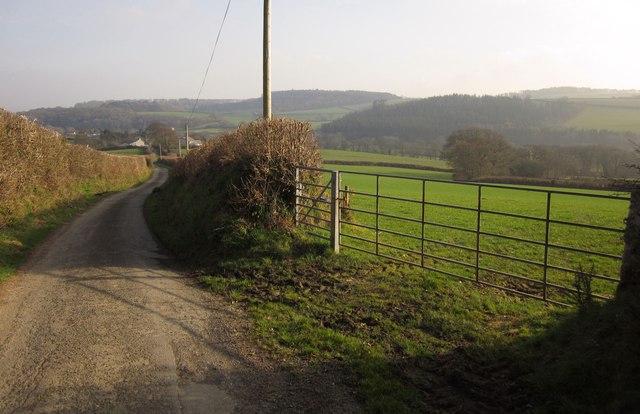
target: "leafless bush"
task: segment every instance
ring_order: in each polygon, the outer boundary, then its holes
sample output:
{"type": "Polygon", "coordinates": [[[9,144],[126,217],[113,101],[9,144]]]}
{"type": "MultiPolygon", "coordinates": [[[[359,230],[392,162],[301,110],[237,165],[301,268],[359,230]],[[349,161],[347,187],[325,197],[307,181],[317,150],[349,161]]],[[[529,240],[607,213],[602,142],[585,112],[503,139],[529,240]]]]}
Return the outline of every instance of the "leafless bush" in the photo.
{"type": "Polygon", "coordinates": [[[586,270],[580,265],[578,270],[574,273],[574,279],[572,284],[575,290],[572,295],[575,302],[578,306],[580,310],[585,310],[594,302],[593,294],[592,283],[595,272],[595,265],[591,263],[591,267],[589,271],[586,270]]]}
{"type": "Polygon", "coordinates": [[[40,209],[49,208],[78,196],[81,186],[91,184],[96,192],[112,190],[116,185],[121,187],[135,183],[148,171],[145,159],[141,157],[125,157],[109,155],[83,146],[68,144],[59,134],[37,125],[26,118],[0,109],[0,228],[10,220],[40,209]]]}

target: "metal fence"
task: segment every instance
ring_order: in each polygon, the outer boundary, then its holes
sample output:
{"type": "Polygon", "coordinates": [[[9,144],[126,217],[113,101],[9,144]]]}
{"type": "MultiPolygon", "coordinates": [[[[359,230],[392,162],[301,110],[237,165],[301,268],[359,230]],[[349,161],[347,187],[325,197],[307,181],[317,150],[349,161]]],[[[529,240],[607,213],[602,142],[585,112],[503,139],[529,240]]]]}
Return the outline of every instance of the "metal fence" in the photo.
{"type": "Polygon", "coordinates": [[[568,304],[587,298],[607,299],[613,296],[618,283],[623,246],[622,235],[630,197],[626,194],[609,194],[591,191],[566,191],[449,181],[345,171],[327,170],[297,166],[296,222],[311,234],[329,241],[336,252],[346,248],[416,266],[442,274],[557,304],[568,304]],[[342,180],[349,183],[342,190],[342,180]]]}

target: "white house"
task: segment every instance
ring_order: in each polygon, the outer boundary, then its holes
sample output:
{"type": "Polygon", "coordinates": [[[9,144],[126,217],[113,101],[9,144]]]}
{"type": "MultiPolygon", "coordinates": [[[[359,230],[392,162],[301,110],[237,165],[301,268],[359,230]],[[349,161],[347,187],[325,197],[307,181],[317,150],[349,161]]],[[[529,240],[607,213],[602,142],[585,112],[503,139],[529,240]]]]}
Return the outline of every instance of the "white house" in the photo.
{"type": "MultiPolygon", "coordinates": [[[[199,147],[199,146],[203,145],[203,142],[200,140],[194,139],[190,137],[188,137],[189,148],[199,147]]],[[[181,137],[181,138],[180,142],[181,146],[186,147],[185,142],[186,144],[186,140],[185,137],[181,137]]]]}
{"type": "Polygon", "coordinates": [[[127,145],[130,147],[146,147],[147,145],[140,137],[139,139],[127,145]]]}

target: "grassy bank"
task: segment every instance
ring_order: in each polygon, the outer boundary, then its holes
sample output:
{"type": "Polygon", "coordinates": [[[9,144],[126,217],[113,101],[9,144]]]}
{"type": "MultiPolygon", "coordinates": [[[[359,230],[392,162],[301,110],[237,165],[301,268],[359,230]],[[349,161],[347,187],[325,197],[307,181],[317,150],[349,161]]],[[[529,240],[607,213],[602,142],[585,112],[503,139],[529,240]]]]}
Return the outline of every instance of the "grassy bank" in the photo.
{"type": "Polygon", "coordinates": [[[54,228],[88,205],[95,201],[104,193],[126,189],[147,179],[151,175],[145,157],[118,156],[104,153],[82,146],[69,144],[58,134],[34,123],[25,118],[0,109],[0,280],[12,274],[31,249],[54,228]]]}
{"type": "Polygon", "coordinates": [[[315,254],[302,254],[283,260],[262,259],[244,263],[227,262],[202,278],[212,290],[234,301],[243,302],[255,321],[255,331],[261,344],[283,361],[295,361],[297,357],[309,361],[338,363],[343,365],[367,412],[517,412],[532,400],[531,391],[513,384],[518,375],[510,371],[509,364],[522,350],[508,355],[496,352],[518,341],[526,341],[539,335],[566,311],[550,308],[540,303],[510,297],[491,291],[472,288],[449,279],[423,273],[407,267],[345,255],[337,256],[327,253],[318,256],[319,247],[298,244],[298,253],[309,251],[315,254]]]}
{"type": "Polygon", "coordinates": [[[255,321],[255,332],[260,343],[285,363],[295,364],[296,360],[340,364],[344,367],[367,412],[511,413],[515,412],[566,413],[631,412],[640,401],[640,393],[635,385],[639,379],[640,297],[632,298],[632,312],[625,303],[593,304],[580,310],[555,308],[544,304],[461,283],[406,267],[347,255],[318,254],[322,247],[298,244],[294,255],[284,260],[272,260],[269,255],[243,262],[231,261],[204,274],[203,279],[212,290],[234,302],[242,302],[255,321]]]}

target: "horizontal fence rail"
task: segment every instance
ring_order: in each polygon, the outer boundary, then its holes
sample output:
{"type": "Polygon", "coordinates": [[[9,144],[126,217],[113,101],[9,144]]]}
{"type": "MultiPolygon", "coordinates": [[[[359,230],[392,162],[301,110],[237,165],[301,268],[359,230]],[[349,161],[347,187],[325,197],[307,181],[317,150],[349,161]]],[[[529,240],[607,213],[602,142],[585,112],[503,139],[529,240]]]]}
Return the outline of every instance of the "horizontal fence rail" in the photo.
{"type": "Polygon", "coordinates": [[[572,304],[587,297],[605,300],[612,297],[618,284],[623,247],[622,235],[630,197],[626,194],[606,194],[601,191],[563,191],[489,184],[458,182],[347,171],[327,170],[300,166],[296,168],[296,223],[312,235],[328,240],[337,253],[341,247],[428,269],[427,270],[557,304],[572,304]]]}

